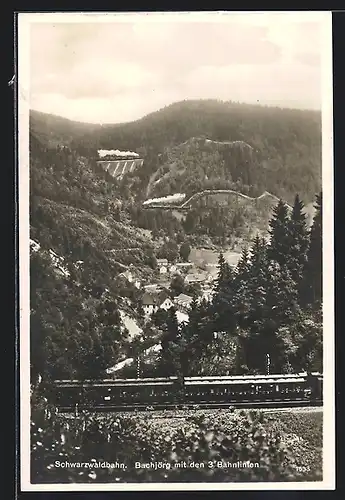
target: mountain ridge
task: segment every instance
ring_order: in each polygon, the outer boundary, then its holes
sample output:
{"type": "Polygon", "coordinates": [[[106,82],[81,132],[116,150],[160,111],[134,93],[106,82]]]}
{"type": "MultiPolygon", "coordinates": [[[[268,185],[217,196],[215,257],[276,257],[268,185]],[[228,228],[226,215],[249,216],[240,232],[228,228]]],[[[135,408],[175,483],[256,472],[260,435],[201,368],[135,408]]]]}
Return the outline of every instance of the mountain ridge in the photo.
{"type": "MultiPolygon", "coordinates": [[[[194,202],[203,195],[213,193],[212,205],[217,205],[217,197],[222,197],[221,193],[249,200],[256,199],[265,192],[292,205],[296,192],[307,205],[312,202],[321,185],[321,115],[317,112],[207,100],[194,100],[174,103],[133,122],[124,124],[104,125],[85,124],[32,111],[30,117],[31,154],[38,158],[42,149],[52,172],[45,178],[50,181],[49,196],[57,197],[57,189],[53,188],[59,174],[54,171],[56,149],[68,147],[76,157],[85,158],[92,167],[79,166],[81,172],[66,169],[67,188],[76,193],[68,195],[68,203],[81,207],[86,206],[92,190],[93,210],[105,214],[99,203],[108,205],[109,215],[114,209],[114,203],[120,207],[126,207],[127,215],[123,212],[123,220],[147,230],[153,230],[157,235],[156,227],[171,234],[185,231],[166,214],[164,223],[160,220],[144,221],[139,209],[148,198],[162,198],[180,193],[186,196],[182,203],[194,202]],[[115,149],[137,152],[144,161],[141,168],[112,180],[97,163],[98,149],[115,149]],[[135,220],[130,220],[135,211],[135,220]],[[164,228],[171,224],[171,230],[164,228]]],[[[58,189],[64,197],[67,191],[59,181],[58,189]]],[[[35,176],[40,177],[39,169],[35,169],[35,176]]],[[[265,221],[269,207],[265,207],[265,221]]],[[[249,220],[255,224],[254,218],[250,215],[249,220]]],[[[161,217],[151,214],[152,219],[161,217]]],[[[240,227],[236,221],[237,229],[240,234],[240,227]]],[[[242,220],[247,216],[242,212],[242,220]]],[[[127,264],[121,257],[120,262],[127,264]]]]}
{"type": "Polygon", "coordinates": [[[171,108],[179,107],[186,104],[192,106],[201,103],[216,103],[220,105],[227,104],[234,106],[245,106],[255,108],[278,110],[285,110],[298,113],[310,113],[321,114],[321,110],[310,108],[301,108],[281,106],[268,105],[257,103],[251,103],[210,99],[204,98],[206,99],[187,99],[176,101],[149,112],[138,118],[122,122],[113,121],[104,123],[100,121],[98,122],[91,122],[82,120],[72,119],[65,116],[49,112],[47,112],[31,108],[30,113],[43,116],[50,116],[62,120],[66,120],[66,122],[72,122],[77,124],[81,124],[93,127],[122,126],[138,122],[151,117],[162,111],[171,108]]]}

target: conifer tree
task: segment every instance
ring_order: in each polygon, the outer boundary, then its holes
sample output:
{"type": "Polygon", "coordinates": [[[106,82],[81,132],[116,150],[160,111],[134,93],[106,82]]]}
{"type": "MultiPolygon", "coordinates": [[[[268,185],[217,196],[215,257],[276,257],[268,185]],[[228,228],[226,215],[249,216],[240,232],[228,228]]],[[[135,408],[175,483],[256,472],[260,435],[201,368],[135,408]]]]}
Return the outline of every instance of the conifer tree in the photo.
{"type": "Polygon", "coordinates": [[[268,267],[266,242],[257,235],[252,245],[250,259],[248,284],[249,286],[250,314],[251,321],[255,324],[262,319],[265,313],[265,305],[267,289],[268,271],[269,273],[268,267]]]}
{"type": "Polygon", "coordinates": [[[237,265],[234,280],[234,308],[237,320],[237,324],[242,328],[247,328],[248,324],[248,317],[250,309],[250,292],[249,288],[250,266],[249,252],[247,247],[245,246],[242,251],[241,257],[237,265]]]}
{"type": "Polygon", "coordinates": [[[189,319],[188,323],[184,324],[181,329],[180,356],[181,369],[184,376],[187,376],[191,374],[200,356],[202,350],[201,339],[202,335],[201,331],[202,327],[200,319],[199,309],[197,299],[194,295],[189,311],[189,319]]]}
{"type": "Polygon", "coordinates": [[[284,347],[282,339],[276,334],[281,326],[290,326],[295,320],[299,313],[298,300],[298,296],[295,284],[291,276],[291,274],[287,266],[280,266],[277,262],[272,262],[269,267],[266,297],[266,315],[260,335],[261,359],[263,361],[266,352],[270,355],[271,361],[271,369],[277,373],[281,371],[284,357],[284,347]]]}
{"type": "Polygon", "coordinates": [[[213,300],[213,309],[214,327],[216,331],[222,331],[231,332],[234,330],[236,322],[234,311],[234,302],[235,286],[233,273],[230,265],[226,262],[222,253],[219,255],[219,269],[216,283],[214,299],[213,300]]]}
{"type": "Polygon", "coordinates": [[[227,291],[229,286],[229,282],[231,282],[233,278],[233,274],[230,265],[226,261],[222,253],[220,253],[218,261],[218,274],[216,282],[215,291],[217,294],[227,291]]]}
{"type": "Polygon", "coordinates": [[[289,247],[290,243],[288,227],[288,209],[285,203],[281,200],[279,200],[278,204],[273,210],[273,215],[269,223],[270,244],[268,250],[268,254],[269,260],[274,261],[281,265],[286,265],[289,258],[289,247]]]}
{"type": "Polygon", "coordinates": [[[236,270],[236,274],[239,279],[243,279],[248,278],[250,265],[249,260],[249,254],[248,247],[246,246],[245,245],[242,251],[241,256],[237,265],[236,270]]]}
{"type": "Polygon", "coordinates": [[[241,346],[239,350],[240,354],[239,364],[246,365],[251,370],[262,372],[265,353],[261,352],[262,348],[261,336],[264,330],[267,313],[267,308],[266,301],[268,276],[267,245],[265,239],[261,238],[257,235],[248,254],[243,256],[239,263],[240,272],[237,277],[240,286],[237,291],[238,295],[239,313],[239,341],[241,346]],[[243,358],[241,362],[241,355],[243,358]]]}
{"type": "Polygon", "coordinates": [[[303,212],[304,206],[297,193],[288,226],[290,242],[289,255],[287,263],[289,270],[298,290],[299,296],[302,291],[303,274],[306,266],[308,245],[309,241],[309,233],[306,221],[306,216],[303,212]]]}
{"type": "Polygon", "coordinates": [[[312,304],[317,307],[320,306],[322,299],[322,225],[322,192],[317,195],[315,205],[316,211],[310,233],[310,239],[307,254],[307,262],[305,268],[305,295],[304,299],[307,304],[312,304]]]}
{"type": "Polygon", "coordinates": [[[222,251],[219,255],[218,260],[218,273],[216,283],[215,291],[218,292],[220,291],[227,277],[226,274],[226,266],[225,268],[226,262],[223,254],[222,251]]]}
{"type": "Polygon", "coordinates": [[[176,312],[175,308],[173,306],[168,312],[167,318],[163,328],[164,328],[163,336],[161,340],[161,350],[159,366],[159,372],[164,376],[172,376],[181,371],[179,355],[180,355],[179,349],[180,335],[176,312]]]}

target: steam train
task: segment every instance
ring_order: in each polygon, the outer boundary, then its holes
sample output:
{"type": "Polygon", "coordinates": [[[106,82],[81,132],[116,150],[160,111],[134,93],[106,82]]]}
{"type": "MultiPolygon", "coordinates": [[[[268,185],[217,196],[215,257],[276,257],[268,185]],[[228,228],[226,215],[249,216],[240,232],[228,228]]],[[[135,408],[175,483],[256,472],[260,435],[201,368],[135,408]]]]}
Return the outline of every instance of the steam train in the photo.
{"type": "Polygon", "coordinates": [[[224,404],[235,405],[274,403],[285,402],[322,404],[323,375],[319,373],[288,374],[241,376],[186,377],[181,380],[177,377],[159,378],[127,379],[94,381],[56,380],[50,394],[50,401],[59,408],[74,408],[77,404],[80,409],[105,409],[113,407],[146,406],[184,404],[206,405],[211,404],[224,404]]]}

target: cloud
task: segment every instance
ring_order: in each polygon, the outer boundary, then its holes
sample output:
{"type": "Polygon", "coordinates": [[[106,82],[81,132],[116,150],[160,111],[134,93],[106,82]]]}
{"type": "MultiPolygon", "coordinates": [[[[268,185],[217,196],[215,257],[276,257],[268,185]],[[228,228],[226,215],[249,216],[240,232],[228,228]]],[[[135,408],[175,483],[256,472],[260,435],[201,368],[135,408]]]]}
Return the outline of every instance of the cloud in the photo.
{"type": "Polygon", "coordinates": [[[32,105],[41,110],[66,115],[99,122],[132,120],[176,100],[202,97],[232,100],[275,102],[308,107],[320,107],[320,60],[321,42],[320,21],[301,21],[304,16],[275,15],[267,14],[261,15],[227,16],[210,16],[210,21],[193,22],[193,17],[180,22],[175,15],[164,16],[164,21],[157,22],[155,16],[128,16],[124,22],[110,23],[77,23],[73,22],[39,23],[31,25],[31,93],[32,105]]]}
{"type": "Polygon", "coordinates": [[[200,97],[205,96],[211,85],[219,99],[249,102],[258,102],[276,105],[283,105],[301,108],[305,107],[318,109],[321,96],[320,79],[319,70],[308,66],[282,62],[276,65],[267,64],[255,67],[248,65],[216,67],[212,66],[204,66],[189,75],[186,84],[190,90],[197,86],[200,97]]]}

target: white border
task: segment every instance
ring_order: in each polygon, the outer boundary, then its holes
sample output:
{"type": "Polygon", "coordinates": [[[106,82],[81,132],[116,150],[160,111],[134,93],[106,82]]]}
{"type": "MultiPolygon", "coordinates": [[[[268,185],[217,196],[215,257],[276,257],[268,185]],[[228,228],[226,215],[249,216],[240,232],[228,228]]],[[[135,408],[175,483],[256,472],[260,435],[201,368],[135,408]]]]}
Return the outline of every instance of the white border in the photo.
{"type": "Polygon", "coordinates": [[[212,19],[221,22],[247,22],[250,15],[259,25],[267,13],[263,12],[235,12],[147,13],[143,16],[136,13],[33,13],[18,13],[18,94],[19,200],[19,260],[20,282],[19,288],[20,298],[20,390],[21,406],[20,411],[21,491],[140,491],[145,490],[158,491],[177,490],[181,491],[210,490],[335,490],[335,398],[334,381],[335,377],[334,364],[334,245],[333,167],[333,97],[332,74],[332,12],[269,12],[288,22],[295,21],[315,20],[323,22],[322,87],[322,175],[323,197],[323,235],[323,255],[324,335],[323,341],[324,353],[323,460],[323,482],[233,483],[155,483],[93,484],[46,484],[38,485],[30,483],[30,364],[29,334],[30,314],[29,300],[30,296],[29,253],[29,109],[30,23],[61,22],[130,22],[132,17],[136,17],[135,21],[165,22],[174,17],[180,22],[198,22],[212,19]]]}

